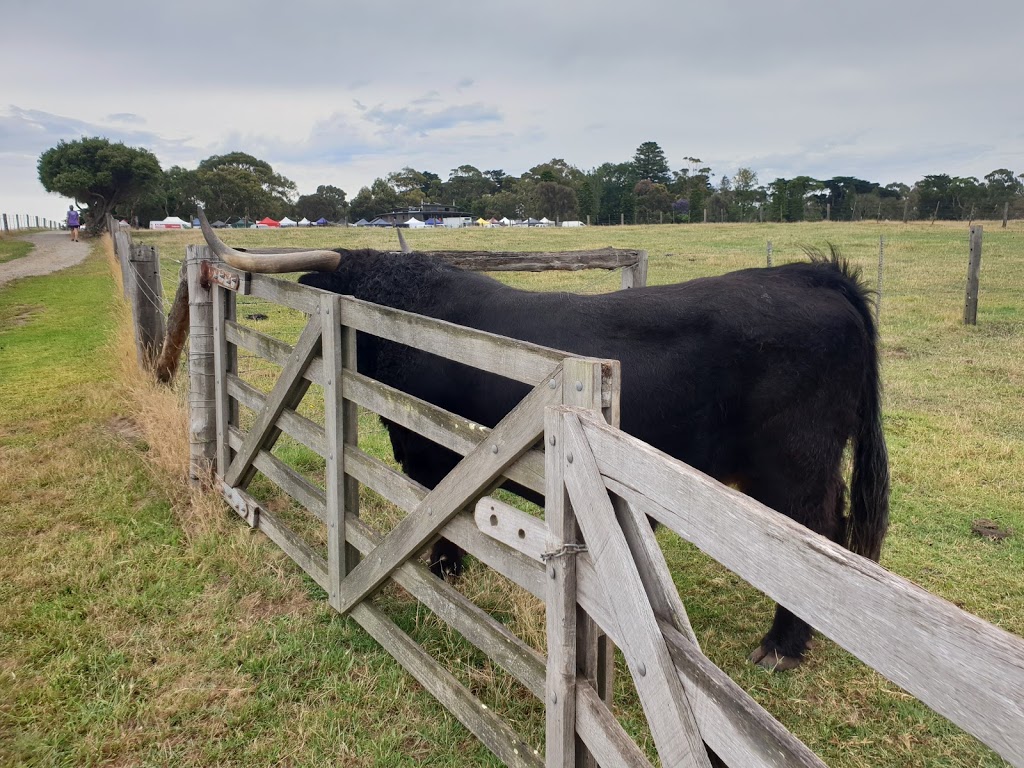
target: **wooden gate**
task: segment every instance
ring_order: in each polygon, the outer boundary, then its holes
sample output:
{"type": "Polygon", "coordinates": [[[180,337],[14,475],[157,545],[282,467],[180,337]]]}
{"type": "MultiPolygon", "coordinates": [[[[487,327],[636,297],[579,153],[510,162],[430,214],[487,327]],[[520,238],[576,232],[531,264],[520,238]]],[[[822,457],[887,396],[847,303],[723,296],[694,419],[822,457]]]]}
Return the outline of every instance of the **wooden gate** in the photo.
{"type": "Polygon", "coordinates": [[[226,500],[250,525],[263,531],[327,592],[331,606],[353,618],[508,766],[573,766],[588,753],[599,765],[651,765],[609,709],[611,654],[604,633],[622,649],[663,766],[821,766],[821,761],[702,654],[646,516],[662,522],[1017,765],[1024,764],[1024,641],[977,619],[617,430],[620,371],[617,363],[579,357],[271,278],[207,264],[204,273],[213,291],[211,327],[217,436],[214,476],[226,500]],[[541,699],[546,711],[546,754],[542,756],[368,599],[389,579],[400,585],[541,699]],[[356,367],[355,333],[375,336],[526,383],[530,393],[492,430],[363,376],[356,367]],[[419,562],[417,554],[439,534],[547,603],[547,657],[540,654],[419,562]],[[426,489],[359,448],[357,420],[360,406],[463,455],[461,463],[433,489],[426,489]],[[238,294],[249,294],[301,311],[308,319],[294,346],[235,322],[238,294]],[[326,547],[318,548],[251,497],[247,489],[258,471],[275,483],[326,529],[326,547]],[[359,518],[359,485],[369,486],[408,514],[383,537],[359,518]],[[325,460],[324,488],[311,482],[270,451],[284,433],[325,460]],[[506,478],[546,495],[545,520],[533,517],[488,495],[506,478]],[[267,394],[237,375],[239,347],[280,365],[281,373],[267,394]],[[299,413],[298,405],[314,383],[323,391],[323,425],[299,413]],[[254,412],[252,423],[242,429],[239,405],[254,412]]]}

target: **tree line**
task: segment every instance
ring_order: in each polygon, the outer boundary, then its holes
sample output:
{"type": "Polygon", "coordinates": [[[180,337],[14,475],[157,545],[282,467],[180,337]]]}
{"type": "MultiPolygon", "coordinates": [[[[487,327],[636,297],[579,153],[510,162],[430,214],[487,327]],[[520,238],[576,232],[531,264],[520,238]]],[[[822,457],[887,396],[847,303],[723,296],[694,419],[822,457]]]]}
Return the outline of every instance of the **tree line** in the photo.
{"type": "Polygon", "coordinates": [[[448,205],[475,217],[542,218],[557,220],[590,220],[593,224],[835,220],[890,219],[936,219],[969,220],[977,218],[1024,217],[1024,176],[1001,167],[981,178],[930,174],[910,186],[902,183],[881,184],[851,176],[778,178],[763,185],[754,170],[746,168],[719,177],[697,157],[686,157],[675,171],[656,141],[643,142],[628,162],[605,163],[586,172],[558,158],[534,166],[520,176],[463,165],[451,170],[446,179],[431,171],[404,167],[360,189],[350,201],[342,187],[323,183],[311,194],[299,195],[295,183],[274,171],[270,163],[240,151],[208,157],[191,170],[176,166],[164,171],[152,152],[97,137],[62,143],[39,156],[39,178],[45,189],[73,198],[86,210],[92,227],[101,227],[108,213],[141,225],[170,216],[191,217],[201,202],[211,219],[252,221],[263,216],[342,222],[369,219],[392,210],[432,203],[448,205]]]}

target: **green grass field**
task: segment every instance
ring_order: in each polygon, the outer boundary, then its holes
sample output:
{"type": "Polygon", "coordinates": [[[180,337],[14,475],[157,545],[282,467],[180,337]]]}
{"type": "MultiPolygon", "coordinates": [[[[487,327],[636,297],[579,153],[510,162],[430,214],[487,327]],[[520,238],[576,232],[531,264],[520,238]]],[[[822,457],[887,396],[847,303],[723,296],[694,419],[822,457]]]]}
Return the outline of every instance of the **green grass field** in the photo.
{"type": "MultiPolygon", "coordinates": [[[[115,289],[98,254],[83,266],[52,277],[21,281],[0,295],[0,764],[311,765],[494,764],[488,753],[349,621],[330,614],[319,591],[268,543],[220,508],[181,489],[182,459],[165,444],[182,443],[182,380],[171,394],[138,384],[115,289]]],[[[529,230],[415,231],[405,235],[414,249],[564,250],[608,245],[648,249],[652,285],[764,264],[766,241],[772,240],[776,263],[801,258],[801,246],[834,243],[875,282],[880,235],[886,239],[881,326],[886,428],[893,476],[892,525],[882,565],[1011,632],[1024,636],[1024,414],[1024,225],[1015,221],[1005,230],[987,222],[977,327],[961,324],[967,261],[967,225],[881,224],[722,225],[529,230]],[[1000,542],[975,535],[971,525],[984,517],[1013,534],[1000,542]]],[[[771,676],[743,660],[770,622],[771,602],[671,534],[660,532],[662,543],[704,651],[832,766],[998,766],[999,758],[822,637],[798,672],[771,676]]],[[[380,600],[402,626],[531,739],[542,738],[543,714],[531,697],[399,590],[386,589],[380,600]]],[[[396,247],[393,231],[332,230],[225,231],[233,246],[396,247]]],[[[475,574],[463,588],[537,645],[537,607],[496,578],[475,574]]],[[[501,279],[539,289],[614,290],[616,273],[507,274],[501,279]]],[[[186,244],[202,241],[198,232],[142,233],[134,238],[160,247],[168,295],[186,244]]],[[[291,340],[299,329],[299,317],[242,300],[239,310],[270,315],[256,327],[291,340]]],[[[365,449],[387,456],[386,435],[372,416],[363,415],[360,436],[365,449]]],[[[622,719],[644,738],[624,675],[620,674],[622,719]]],[[[395,517],[385,503],[366,493],[364,512],[382,527],[395,517]]],[[[315,476],[318,464],[287,442],[277,451],[315,476]]],[[[266,387],[273,372],[243,359],[246,376],[266,387]]]]}
{"type": "Polygon", "coordinates": [[[11,235],[7,234],[0,234],[0,264],[25,256],[31,251],[32,247],[31,243],[18,239],[11,235]]]}

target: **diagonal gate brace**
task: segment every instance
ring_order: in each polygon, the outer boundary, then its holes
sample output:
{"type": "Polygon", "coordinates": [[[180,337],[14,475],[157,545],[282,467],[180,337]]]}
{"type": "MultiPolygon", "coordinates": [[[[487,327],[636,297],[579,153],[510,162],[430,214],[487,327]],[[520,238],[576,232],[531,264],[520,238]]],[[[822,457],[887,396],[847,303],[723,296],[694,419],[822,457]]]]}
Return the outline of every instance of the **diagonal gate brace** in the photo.
{"type": "Polygon", "coordinates": [[[514,462],[537,442],[544,430],[544,408],[560,402],[562,370],[560,365],[549,378],[539,384],[492,430],[490,434],[451,471],[342,581],[337,609],[342,615],[374,591],[403,563],[412,557],[459,512],[476,498],[491,488],[493,482],[514,462]]]}
{"type": "Polygon", "coordinates": [[[303,374],[320,350],[322,339],[322,326],[319,312],[311,316],[271,393],[227,470],[222,473],[227,486],[238,486],[243,478],[247,480],[251,477],[251,464],[261,449],[270,450],[280,433],[275,426],[278,419],[286,408],[293,408],[299,404],[310,383],[303,378],[303,374]]]}
{"type": "Polygon", "coordinates": [[[620,642],[663,765],[709,768],[710,764],[689,702],[676,671],[642,578],[632,557],[626,537],[617,520],[614,508],[577,415],[567,410],[563,415],[564,464],[563,469],[566,488],[593,562],[601,590],[620,627],[629,628],[620,642]]]}

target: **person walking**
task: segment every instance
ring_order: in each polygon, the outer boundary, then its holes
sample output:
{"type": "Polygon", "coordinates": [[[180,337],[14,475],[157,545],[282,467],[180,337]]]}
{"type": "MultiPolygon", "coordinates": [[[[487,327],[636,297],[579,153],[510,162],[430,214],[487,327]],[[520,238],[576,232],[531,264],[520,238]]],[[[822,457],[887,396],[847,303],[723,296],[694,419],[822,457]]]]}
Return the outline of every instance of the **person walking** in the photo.
{"type": "Polygon", "coordinates": [[[80,215],[79,211],[75,210],[73,205],[71,205],[68,210],[66,223],[71,233],[71,240],[74,242],[79,242],[80,215]]]}

